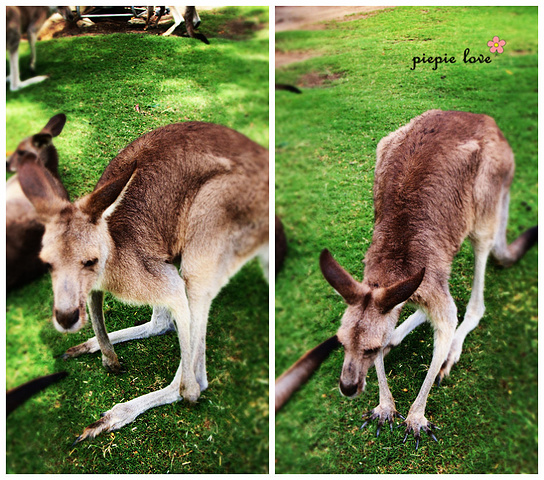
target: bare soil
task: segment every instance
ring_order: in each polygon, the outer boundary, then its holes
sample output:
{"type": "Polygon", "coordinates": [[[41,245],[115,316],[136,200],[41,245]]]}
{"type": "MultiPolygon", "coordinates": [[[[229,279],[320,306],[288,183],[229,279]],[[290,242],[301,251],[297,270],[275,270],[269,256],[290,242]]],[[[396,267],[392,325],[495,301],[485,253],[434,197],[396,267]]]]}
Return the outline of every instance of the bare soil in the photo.
{"type": "MultiPolygon", "coordinates": [[[[376,11],[392,7],[382,6],[358,6],[320,7],[301,7],[279,6],[275,8],[275,31],[300,30],[318,30],[327,28],[327,21],[351,21],[356,20],[370,16],[376,11]]],[[[321,55],[314,51],[302,51],[282,52],[276,49],[275,56],[275,68],[312,58],[321,55]]],[[[307,82],[312,84],[312,79],[307,82]]]]}
{"type": "Polygon", "coordinates": [[[349,6],[327,7],[313,7],[277,6],[275,9],[275,32],[290,30],[312,30],[325,29],[327,25],[326,22],[331,20],[344,21],[358,20],[367,16],[376,10],[380,10],[392,7],[382,6],[349,6]]]}
{"type": "MultiPolygon", "coordinates": [[[[157,28],[150,28],[144,31],[145,23],[145,17],[136,19],[128,17],[112,17],[92,18],[90,22],[83,20],[76,23],[68,23],[58,14],[53,14],[46,22],[39,33],[39,39],[44,40],[54,38],[74,36],[88,36],[117,33],[127,33],[147,35],[161,35],[171,26],[174,21],[171,14],[162,16],[157,28]]],[[[206,36],[210,38],[218,37],[239,40],[253,32],[267,27],[267,24],[259,24],[241,19],[227,21],[218,31],[205,30],[206,36]]],[[[186,35],[185,27],[182,23],[172,34],[180,36],[186,35]]],[[[198,11],[208,10],[215,7],[198,7],[198,11]]]]}
{"type": "Polygon", "coordinates": [[[338,73],[329,73],[309,72],[309,73],[302,75],[299,79],[297,83],[298,86],[306,88],[314,88],[321,87],[329,85],[336,80],[342,77],[342,74],[338,73]]]}

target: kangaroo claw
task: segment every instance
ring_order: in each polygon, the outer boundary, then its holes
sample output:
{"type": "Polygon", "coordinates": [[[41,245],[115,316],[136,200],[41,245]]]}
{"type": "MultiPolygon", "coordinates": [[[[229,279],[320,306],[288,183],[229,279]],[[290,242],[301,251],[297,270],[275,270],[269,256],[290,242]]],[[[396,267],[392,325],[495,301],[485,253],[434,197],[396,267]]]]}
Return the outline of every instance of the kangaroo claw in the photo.
{"type": "Polygon", "coordinates": [[[378,419],[376,434],[377,438],[380,434],[382,428],[386,421],[389,423],[390,429],[392,432],[394,419],[396,417],[404,418],[393,408],[389,407],[383,407],[379,406],[374,409],[366,412],[362,417],[364,421],[360,428],[360,430],[364,429],[368,424],[374,420],[378,419]]]}
{"type": "Polygon", "coordinates": [[[104,413],[100,415],[103,417],[99,420],[86,427],[81,435],[77,437],[72,446],[74,446],[79,443],[87,439],[92,439],[102,432],[109,430],[104,419],[105,414],[104,413]]]}
{"type": "Polygon", "coordinates": [[[423,417],[427,425],[422,425],[415,422],[407,422],[405,421],[401,423],[402,426],[406,426],[405,435],[402,443],[405,444],[409,434],[413,433],[416,444],[416,452],[418,449],[421,438],[420,431],[426,432],[434,441],[438,443],[438,440],[432,431],[433,429],[440,430],[436,425],[428,421],[423,417]]]}
{"type": "Polygon", "coordinates": [[[75,445],[87,439],[92,439],[101,434],[102,433],[117,430],[135,419],[138,414],[125,404],[117,404],[110,410],[101,414],[100,419],[91,424],[86,427],[81,435],[77,437],[73,445],[75,445]]]}

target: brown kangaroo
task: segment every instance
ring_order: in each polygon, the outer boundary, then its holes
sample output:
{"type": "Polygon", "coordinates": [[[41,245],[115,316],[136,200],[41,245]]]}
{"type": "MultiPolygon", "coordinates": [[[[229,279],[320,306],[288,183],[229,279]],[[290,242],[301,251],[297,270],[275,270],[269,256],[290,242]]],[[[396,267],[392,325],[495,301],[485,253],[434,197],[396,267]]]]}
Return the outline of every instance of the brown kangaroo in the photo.
{"type": "MultiPolygon", "coordinates": [[[[8,291],[28,283],[46,272],[48,267],[40,260],[39,255],[44,228],[33,205],[23,193],[17,173],[6,182],[6,286],[8,291]]],[[[29,155],[46,168],[54,178],[59,179],[57,151],[51,140],[61,133],[66,121],[64,113],[52,117],[44,128],[38,133],[23,140],[18,146],[14,153],[7,158],[6,170],[10,172],[16,172],[20,163],[25,155],[29,155]]]]}
{"type": "Polygon", "coordinates": [[[104,366],[118,372],[121,366],[111,344],[161,334],[176,327],[181,351],[181,362],[172,383],[165,388],[114,406],[101,419],[87,427],[76,442],[122,427],[150,408],[184,399],[194,403],[208,385],[205,363],[205,337],[207,320],[211,302],[232,275],[253,257],[260,256],[268,279],[268,242],[269,230],[268,207],[268,151],[241,134],[223,126],[198,122],[189,122],[162,127],[137,139],[120,152],[105,169],[93,192],[71,204],[63,187],[38,163],[26,160],[19,168],[20,183],[45,224],[41,257],[51,268],[54,299],[53,323],[60,332],[76,332],[87,322],[86,301],[96,337],[65,352],[68,357],[101,350],[104,366]],[[153,305],[152,321],[107,335],[104,324],[103,294],[107,290],[124,302],[153,305]],[[179,272],[175,265],[181,263],[179,272]]]}
{"type": "Polygon", "coordinates": [[[441,381],[459,359],[466,335],[477,326],[484,312],[484,275],[488,254],[492,254],[501,265],[508,266],[520,259],[537,240],[537,227],[530,228],[509,246],[506,239],[510,185],[514,174],[514,158],[510,147],[493,119],[488,116],[462,112],[431,110],[413,119],[410,123],[385,137],[378,143],[374,190],[375,226],[371,244],[365,256],[364,280],[359,283],[338,264],[326,249],[321,253],[320,264],[323,275],[348,304],[336,336],[346,351],[339,386],[343,395],[354,397],[364,390],[367,370],[375,364],[379,383],[379,405],[365,415],[366,422],[378,419],[378,432],[386,421],[392,424],[395,417],[400,417],[387,383],[383,359],[385,354],[417,326],[427,320],[434,327],[434,349],[432,361],[420,391],[403,423],[406,427],[404,442],[412,431],[418,448],[421,430],[436,440],[432,430],[436,427],[425,418],[426,401],[434,380],[441,381]],[[473,245],[475,260],[474,282],[464,321],[457,328],[457,309],[448,287],[452,260],[467,236],[473,245]],[[417,305],[419,309],[395,329],[405,301],[417,305]]]}
{"type": "Polygon", "coordinates": [[[20,80],[19,66],[19,56],[18,51],[21,38],[25,32],[27,35],[31,50],[31,56],[30,69],[33,75],[35,73],[36,57],[36,45],[38,33],[43,24],[55,9],[68,21],[72,21],[74,17],[69,7],[27,6],[6,6],[6,44],[10,60],[10,74],[8,78],[11,91],[16,91],[33,84],[38,83],[48,78],[47,76],[35,76],[23,81],[20,80]]]}

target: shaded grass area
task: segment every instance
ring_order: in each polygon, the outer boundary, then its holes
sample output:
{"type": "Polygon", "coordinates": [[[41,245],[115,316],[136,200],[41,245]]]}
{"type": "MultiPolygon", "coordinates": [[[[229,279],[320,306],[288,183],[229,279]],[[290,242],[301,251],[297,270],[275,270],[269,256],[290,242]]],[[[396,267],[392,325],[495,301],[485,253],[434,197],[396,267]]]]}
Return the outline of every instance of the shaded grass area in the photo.
{"type": "MultiPolygon", "coordinates": [[[[509,241],[537,222],[537,8],[398,7],[349,22],[330,22],[326,30],[282,32],[276,35],[277,51],[319,53],[317,57],[276,70],[276,82],[304,85],[306,76],[323,77],[323,82],[297,96],[281,91],[276,93],[276,211],[283,219],[289,244],[288,257],[276,281],[276,377],[301,355],[336,331],[345,306],[322,277],[318,264],[319,252],[326,247],[357,280],[363,277],[362,259],[370,243],[373,227],[372,187],[376,145],[381,138],[430,108],[465,110],[493,116],[514,150],[516,158],[516,174],[511,190],[509,241]],[[456,64],[422,65],[411,71],[413,56],[456,56],[456,64]],[[466,64],[462,61],[465,48],[470,48],[471,55],[491,55],[491,64],[466,64]],[[502,55],[489,54],[487,43],[496,34],[508,42],[502,55]]],[[[375,424],[360,432],[362,414],[378,405],[378,388],[375,370],[370,370],[364,395],[353,401],[340,396],[337,386],[344,354],[337,350],[276,418],[276,473],[536,473],[537,461],[537,251],[535,247],[520,263],[505,271],[490,261],[486,276],[486,313],[477,329],[468,335],[460,361],[439,388],[433,387],[427,405],[427,418],[440,427],[438,445],[425,436],[416,453],[411,437],[403,446],[404,429],[384,429],[377,439],[375,424]]],[[[400,413],[406,415],[425,377],[432,355],[432,329],[426,324],[409,335],[385,360],[389,385],[400,413]]],[[[470,295],[473,272],[473,254],[467,240],[454,262],[450,284],[461,320],[470,295]]],[[[414,310],[406,307],[401,320],[414,310]]]]}
{"type": "MultiPolygon", "coordinates": [[[[30,400],[7,418],[7,471],[11,473],[262,473],[268,472],[268,288],[258,263],[252,262],[242,269],[213,302],[208,328],[207,357],[209,387],[193,407],[180,402],[150,410],[119,431],[101,435],[94,440],[71,447],[73,440],[91,423],[116,403],[168,386],[179,364],[179,343],[175,334],[117,345],[115,350],[123,360],[126,372],[117,376],[105,372],[98,353],[64,361],[59,357],[68,348],[93,336],[90,325],[77,334],[62,336],[51,325],[52,298],[50,277],[45,277],[7,296],[6,385],[9,389],[38,376],[65,369],[70,376],[30,400]]],[[[7,95],[7,150],[13,150],[22,138],[39,131],[51,116],[62,111],[69,118],[64,130],[55,141],[59,154],[61,175],[73,199],[91,191],[107,163],[132,140],[156,127],[181,121],[196,120],[222,124],[238,130],[262,145],[268,146],[268,7],[233,7],[201,13],[202,22],[219,27],[233,20],[260,24],[261,29],[252,29],[232,38],[214,38],[210,45],[186,38],[123,34],[55,39],[38,44],[38,72],[51,75],[46,82],[7,95]]],[[[137,322],[150,320],[151,308],[122,305],[107,294],[105,304],[106,323],[109,331],[132,326],[137,322]]],[[[24,45],[21,61],[22,79],[28,76],[28,51],[24,45]]]]}

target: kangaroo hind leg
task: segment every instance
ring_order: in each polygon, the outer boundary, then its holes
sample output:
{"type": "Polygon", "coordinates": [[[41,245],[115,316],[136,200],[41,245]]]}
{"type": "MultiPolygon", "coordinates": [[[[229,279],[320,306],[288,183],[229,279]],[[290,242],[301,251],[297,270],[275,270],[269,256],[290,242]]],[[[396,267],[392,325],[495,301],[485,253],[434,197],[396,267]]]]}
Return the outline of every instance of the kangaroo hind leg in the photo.
{"type": "Polygon", "coordinates": [[[447,357],[442,366],[438,378],[438,384],[446,376],[448,376],[453,365],[458,362],[461,354],[464,341],[469,332],[476,328],[484,314],[485,310],[484,299],[484,289],[485,273],[487,260],[493,244],[493,237],[492,232],[480,237],[476,236],[470,238],[473,246],[475,265],[471,296],[467,306],[463,321],[457,328],[455,332],[450,350],[447,357]]]}

